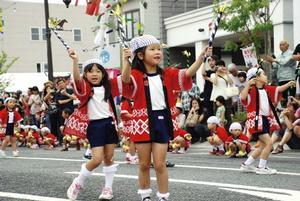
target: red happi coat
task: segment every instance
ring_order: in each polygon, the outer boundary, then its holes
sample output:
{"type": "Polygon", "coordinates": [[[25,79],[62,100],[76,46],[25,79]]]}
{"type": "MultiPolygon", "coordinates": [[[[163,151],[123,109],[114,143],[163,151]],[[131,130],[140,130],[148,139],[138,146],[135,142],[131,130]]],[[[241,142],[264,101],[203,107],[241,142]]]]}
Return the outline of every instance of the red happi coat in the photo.
{"type": "MultiPolygon", "coordinates": [[[[0,122],[1,126],[0,127],[5,128],[7,127],[8,117],[8,111],[6,107],[5,109],[1,110],[0,113],[0,122]]],[[[15,110],[13,110],[14,114],[14,118],[13,123],[15,124],[21,122],[23,119],[21,115],[15,110]]]]}
{"type": "Polygon", "coordinates": [[[245,144],[246,146],[246,150],[248,154],[251,150],[251,144],[249,143],[249,139],[245,134],[241,133],[240,134],[237,138],[238,139],[234,139],[233,135],[231,135],[227,138],[225,143],[228,144],[229,144],[235,140],[241,143],[241,144],[245,144]]]}
{"type": "MultiPolygon", "coordinates": [[[[257,93],[254,87],[252,87],[249,92],[248,96],[246,100],[242,100],[242,104],[246,107],[247,112],[247,116],[246,127],[248,130],[250,134],[259,133],[257,132],[262,132],[262,116],[263,115],[259,114],[258,123],[258,128],[256,131],[255,127],[256,107],[256,97],[257,93]]],[[[280,101],[281,97],[281,93],[278,93],[278,89],[277,86],[263,86],[266,91],[273,105],[280,101]]],[[[276,130],[280,129],[280,127],[274,116],[270,106],[270,112],[268,118],[268,119],[270,126],[270,133],[271,133],[276,130]]]]}
{"type": "MultiPolygon", "coordinates": [[[[86,138],[86,132],[89,120],[87,115],[88,111],[87,104],[90,98],[93,94],[92,90],[93,86],[87,81],[81,77],[80,81],[74,83],[74,91],[77,98],[79,99],[80,103],[79,107],[72,114],[67,121],[65,125],[64,132],[64,134],[69,134],[74,135],[80,138],[86,138]]],[[[121,81],[121,77],[117,77],[119,78],[114,78],[110,79],[112,97],[118,96],[120,94],[122,82],[121,81]]],[[[114,117],[114,115],[112,109],[110,108],[111,109],[112,117],[114,117]]]]}
{"type": "Polygon", "coordinates": [[[130,101],[126,100],[121,102],[121,119],[123,123],[123,135],[127,137],[130,137],[132,129],[132,122],[131,118],[126,117],[125,114],[132,114],[132,107],[129,102],[130,101]]]}
{"type": "MultiPolygon", "coordinates": [[[[144,76],[143,72],[133,69],[131,73],[131,82],[127,84],[128,83],[123,83],[123,90],[122,92],[123,96],[127,97],[134,100],[132,124],[133,124],[131,138],[132,142],[137,142],[150,141],[150,134],[149,129],[147,108],[146,101],[146,97],[144,87],[144,76]]],[[[179,69],[171,67],[164,69],[162,77],[167,90],[168,100],[170,108],[172,118],[173,126],[174,133],[178,132],[178,126],[176,120],[176,109],[175,104],[176,102],[173,90],[174,91],[183,90],[189,90],[192,86],[192,78],[186,77],[186,69],[179,69]]]]}

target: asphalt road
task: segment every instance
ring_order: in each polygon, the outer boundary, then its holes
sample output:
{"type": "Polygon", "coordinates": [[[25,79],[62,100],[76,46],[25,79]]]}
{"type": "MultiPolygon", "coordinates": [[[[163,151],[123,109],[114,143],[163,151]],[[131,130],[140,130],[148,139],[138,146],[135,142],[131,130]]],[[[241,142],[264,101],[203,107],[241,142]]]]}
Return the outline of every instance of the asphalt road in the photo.
{"type": "MultiPolygon", "coordinates": [[[[236,201],[245,200],[250,201],[263,200],[300,201],[300,151],[287,150],[283,153],[279,155],[271,156],[269,165],[280,172],[276,175],[259,175],[239,172],[239,168],[244,159],[229,159],[225,157],[215,156],[207,154],[210,148],[208,143],[193,145],[188,153],[179,155],[170,153],[167,158],[177,165],[173,168],[169,168],[170,196],[170,201],[214,201],[218,200],[227,201],[236,201]]],[[[83,151],[76,151],[75,148],[67,152],[61,152],[59,147],[52,151],[41,149],[37,150],[33,150],[25,148],[20,148],[20,157],[16,158],[11,157],[11,151],[7,151],[8,158],[0,158],[0,201],[7,201],[33,200],[54,201],[62,201],[67,200],[66,192],[73,179],[78,173],[83,162],[83,151]]],[[[140,199],[137,193],[138,186],[137,181],[137,177],[138,165],[132,165],[124,164],[124,154],[117,147],[115,157],[116,162],[120,163],[114,183],[114,201],[139,201],[140,199]]],[[[102,172],[102,167],[99,167],[89,179],[79,195],[77,200],[88,201],[97,200],[102,186],[104,182],[104,178],[102,172]]],[[[154,171],[151,169],[153,192],[156,192],[156,184],[154,171]]]]}

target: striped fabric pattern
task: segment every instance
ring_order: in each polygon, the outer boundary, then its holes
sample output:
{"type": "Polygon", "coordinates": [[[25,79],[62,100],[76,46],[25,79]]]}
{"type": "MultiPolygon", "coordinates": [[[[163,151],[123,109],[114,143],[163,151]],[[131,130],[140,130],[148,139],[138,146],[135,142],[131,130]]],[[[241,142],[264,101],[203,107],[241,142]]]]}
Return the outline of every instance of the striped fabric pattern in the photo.
{"type": "Polygon", "coordinates": [[[140,48],[145,47],[152,44],[160,44],[160,43],[154,36],[150,35],[144,35],[142,36],[136,37],[131,40],[130,42],[130,46],[133,53],[134,54],[136,50],[140,48]]]}

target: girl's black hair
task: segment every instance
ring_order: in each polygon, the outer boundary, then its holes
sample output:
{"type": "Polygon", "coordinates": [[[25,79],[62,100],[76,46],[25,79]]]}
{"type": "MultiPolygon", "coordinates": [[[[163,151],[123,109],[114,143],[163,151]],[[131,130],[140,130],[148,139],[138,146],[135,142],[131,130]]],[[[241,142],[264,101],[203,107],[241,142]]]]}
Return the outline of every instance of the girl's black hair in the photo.
{"type": "Polygon", "coordinates": [[[222,96],[218,96],[217,98],[216,96],[216,101],[220,102],[222,105],[225,105],[225,98],[222,96]]]}
{"type": "Polygon", "coordinates": [[[88,65],[84,68],[84,78],[87,82],[88,81],[86,77],[86,73],[91,71],[93,65],[96,65],[99,70],[101,70],[101,71],[103,75],[101,82],[100,81],[99,85],[92,85],[95,86],[103,86],[105,90],[104,100],[107,102],[111,95],[111,87],[107,72],[102,65],[96,63],[92,63],[88,65]]]}
{"type": "Polygon", "coordinates": [[[192,98],[190,104],[190,108],[192,108],[192,103],[195,99],[198,103],[199,107],[198,111],[196,111],[198,115],[201,115],[203,112],[203,106],[202,101],[198,98],[192,98]]]}
{"type": "MultiPolygon", "coordinates": [[[[147,71],[145,66],[143,60],[142,60],[138,58],[138,53],[141,52],[142,54],[146,54],[145,53],[147,46],[139,48],[136,50],[135,50],[134,54],[135,54],[134,58],[132,62],[132,68],[135,69],[136,69],[146,74],[147,74],[147,71]]],[[[163,69],[161,69],[158,65],[157,71],[160,75],[161,74],[163,73],[163,69]]]]}

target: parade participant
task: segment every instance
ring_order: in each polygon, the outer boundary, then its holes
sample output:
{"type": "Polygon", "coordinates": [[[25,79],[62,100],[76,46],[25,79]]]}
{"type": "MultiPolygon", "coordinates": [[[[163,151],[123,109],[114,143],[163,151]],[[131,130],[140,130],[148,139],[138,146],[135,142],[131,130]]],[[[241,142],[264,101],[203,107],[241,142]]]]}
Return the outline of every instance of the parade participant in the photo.
{"type": "Polygon", "coordinates": [[[153,155],[153,159],[157,180],[158,190],[157,195],[160,201],[168,200],[169,195],[168,178],[168,172],[165,164],[169,139],[173,139],[173,131],[177,133],[178,127],[171,122],[175,122],[176,114],[175,99],[173,91],[184,90],[189,90],[192,86],[192,78],[201,65],[206,54],[211,54],[211,48],[205,48],[192,66],[188,69],[179,69],[171,67],[162,69],[158,66],[162,59],[162,49],[159,41],[154,36],[148,35],[144,35],[131,39],[131,50],[126,47],[123,51],[123,69],[122,73],[123,87],[123,96],[130,98],[134,100],[133,117],[133,131],[131,139],[135,142],[138,154],[139,162],[139,188],[138,192],[141,196],[143,201],[147,201],[151,200],[150,195],[152,191],[150,187],[150,173],[151,155],[153,155]],[[132,64],[133,70],[127,58],[132,57],[132,52],[134,56],[132,64]]]}
{"type": "Polygon", "coordinates": [[[5,138],[2,144],[1,151],[0,149],[0,154],[2,157],[6,157],[6,153],[5,152],[7,144],[10,143],[13,151],[12,152],[14,157],[18,157],[19,153],[16,147],[16,138],[14,134],[14,128],[19,125],[22,120],[22,118],[20,114],[16,111],[15,110],[15,106],[16,100],[13,98],[8,97],[5,101],[5,109],[1,110],[0,113],[0,127],[5,128],[5,138]]]}
{"type": "Polygon", "coordinates": [[[277,171],[268,167],[267,162],[270,152],[272,148],[272,142],[270,137],[270,133],[280,128],[279,125],[280,124],[273,104],[277,103],[281,97],[281,93],[291,87],[295,87],[295,82],[291,81],[281,86],[267,86],[267,77],[264,72],[261,68],[251,68],[247,73],[247,80],[248,82],[245,87],[241,93],[241,100],[243,104],[247,109],[247,119],[246,126],[249,132],[253,138],[258,140],[260,146],[256,148],[248,158],[241,166],[241,170],[245,172],[253,172],[259,174],[275,174],[277,171]],[[259,156],[260,158],[258,169],[251,165],[259,156]]]}
{"type": "Polygon", "coordinates": [[[251,150],[251,146],[249,142],[249,138],[245,135],[242,132],[242,128],[241,124],[237,122],[233,122],[230,126],[229,131],[232,135],[229,136],[225,142],[225,147],[226,151],[225,155],[231,157],[247,157],[247,155],[251,150]]]}
{"type": "Polygon", "coordinates": [[[137,164],[138,162],[138,158],[136,155],[136,150],[134,142],[131,141],[130,138],[132,130],[132,112],[133,102],[130,100],[124,97],[122,97],[121,100],[121,117],[123,124],[122,134],[126,140],[124,140],[124,146],[122,147],[128,146],[128,150],[124,149],[122,150],[127,153],[126,154],[125,161],[128,163],[133,164],[137,164]]]}
{"type": "Polygon", "coordinates": [[[86,163],[82,164],[79,176],[74,179],[67,192],[68,199],[76,200],[79,192],[84,185],[85,181],[100,164],[104,162],[103,172],[105,176],[105,185],[98,199],[112,200],[113,196],[112,186],[115,172],[117,171],[117,164],[114,164],[113,159],[115,145],[117,144],[118,140],[117,132],[113,118],[115,114],[115,106],[112,98],[119,95],[119,91],[116,78],[110,80],[106,71],[102,65],[100,60],[96,59],[91,59],[86,62],[83,67],[84,69],[84,73],[82,78],[80,77],[80,73],[77,54],[73,50],[69,50],[69,55],[73,62],[73,69],[74,87],[75,93],[81,103],[79,107],[80,111],[88,117],[87,137],[90,143],[92,151],[92,158],[86,163]]]}
{"type": "Polygon", "coordinates": [[[207,122],[207,126],[209,130],[211,133],[207,140],[211,145],[213,148],[214,149],[210,152],[209,152],[210,154],[219,155],[223,155],[225,154],[224,145],[225,142],[228,137],[227,131],[226,131],[224,127],[220,126],[220,121],[216,116],[212,116],[208,118],[207,122]]]}
{"type": "Polygon", "coordinates": [[[51,150],[58,144],[56,136],[51,133],[49,128],[45,127],[43,127],[43,129],[42,127],[40,131],[42,138],[42,143],[48,146],[44,149],[51,150]]]}

